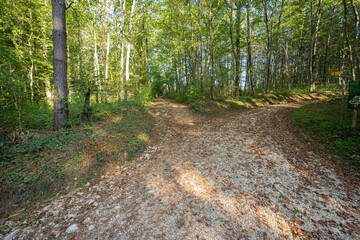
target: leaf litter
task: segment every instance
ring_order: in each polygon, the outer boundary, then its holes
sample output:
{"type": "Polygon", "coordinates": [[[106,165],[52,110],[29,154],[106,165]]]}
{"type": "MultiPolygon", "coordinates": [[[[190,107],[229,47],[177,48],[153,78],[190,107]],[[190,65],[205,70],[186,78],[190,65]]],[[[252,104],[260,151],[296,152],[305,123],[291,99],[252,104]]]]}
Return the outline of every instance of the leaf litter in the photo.
{"type": "Polygon", "coordinates": [[[292,109],[300,104],[286,104],[245,110],[214,118],[208,118],[195,114],[186,106],[170,100],[159,99],[149,106],[150,111],[157,121],[157,128],[161,129],[161,143],[149,148],[133,162],[111,169],[99,179],[91,181],[86,187],[52,200],[40,202],[31,208],[20,211],[5,219],[1,219],[2,226],[7,226],[3,233],[4,239],[49,239],[54,238],[67,239],[71,238],[82,239],[283,239],[333,238],[340,239],[360,239],[359,186],[346,170],[333,163],[306,143],[302,142],[289,123],[289,115],[292,109]]]}

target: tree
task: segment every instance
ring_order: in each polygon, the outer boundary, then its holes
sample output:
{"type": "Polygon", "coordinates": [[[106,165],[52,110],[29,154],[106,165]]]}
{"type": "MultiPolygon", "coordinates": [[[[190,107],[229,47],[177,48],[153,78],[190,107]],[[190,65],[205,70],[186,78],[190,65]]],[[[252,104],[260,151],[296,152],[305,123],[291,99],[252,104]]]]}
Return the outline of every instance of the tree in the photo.
{"type": "Polygon", "coordinates": [[[54,126],[56,130],[64,128],[67,124],[69,115],[68,110],[68,97],[67,74],[67,60],[66,49],[67,51],[66,42],[66,13],[65,15],[66,8],[64,0],[52,0],[53,31],[53,65],[54,71],[53,75],[54,79],[54,126]]]}

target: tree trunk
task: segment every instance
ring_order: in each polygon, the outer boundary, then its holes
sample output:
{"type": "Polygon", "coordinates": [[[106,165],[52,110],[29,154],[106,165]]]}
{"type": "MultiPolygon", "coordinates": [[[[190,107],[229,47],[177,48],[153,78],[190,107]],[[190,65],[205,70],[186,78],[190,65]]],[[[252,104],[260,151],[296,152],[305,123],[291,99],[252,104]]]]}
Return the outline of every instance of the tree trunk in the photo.
{"type": "Polygon", "coordinates": [[[125,46],[125,38],[124,34],[125,28],[125,16],[126,4],[126,0],[122,0],[120,1],[121,15],[120,17],[121,21],[121,51],[120,70],[120,78],[121,90],[120,95],[121,99],[124,99],[124,94],[125,94],[124,90],[125,86],[124,73],[124,58],[125,50],[124,52],[125,46]],[[124,2],[121,2],[122,1],[124,2]],[[121,5],[122,4],[124,5],[121,5]]]}
{"type": "Polygon", "coordinates": [[[236,98],[240,96],[241,94],[241,85],[240,81],[241,73],[240,68],[241,70],[240,63],[240,57],[241,59],[240,52],[240,32],[241,28],[240,21],[241,10],[239,2],[238,2],[236,11],[235,30],[236,34],[235,45],[235,96],[236,98]]]}
{"type": "Polygon", "coordinates": [[[52,0],[52,8],[53,30],[53,57],[54,79],[54,126],[56,130],[61,129],[65,127],[68,121],[68,97],[67,74],[67,67],[66,44],[66,17],[65,10],[66,8],[64,0],[52,0]]]}
{"type": "Polygon", "coordinates": [[[94,40],[95,44],[94,53],[94,73],[95,81],[97,85],[97,96],[98,96],[100,92],[100,98],[102,104],[103,102],[103,96],[102,85],[100,77],[100,72],[99,61],[97,51],[97,42],[96,35],[94,32],[94,40]]]}
{"type": "Polygon", "coordinates": [[[211,55],[211,76],[210,91],[210,96],[212,100],[214,99],[215,83],[214,68],[214,61],[213,50],[212,48],[211,55]]]}
{"type": "Polygon", "coordinates": [[[85,98],[84,111],[84,115],[88,118],[89,118],[90,112],[90,98],[91,90],[92,89],[88,88],[85,94],[85,98]]]}
{"type": "Polygon", "coordinates": [[[347,31],[346,23],[347,15],[347,4],[345,0],[343,0],[344,10],[344,20],[345,24],[344,25],[344,30],[345,40],[347,43],[349,50],[349,56],[351,72],[352,80],[355,81],[356,79],[355,72],[355,68],[357,67],[353,66],[357,64],[354,64],[353,56],[353,52],[352,45],[348,38],[347,31]]]}
{"type": "Polygon", "coordinates": [[[360,76],[360,63],[359,48],[358,42],[359,36],[359,24],[360,20],[359,15],[357,8],[357,7],[354,0],[351,0],[351,3],[356,22],[355,21],[355,25],[354,50],[353,50],[356,60],[357,77],[359,80],[360,76]]]}
{"type": "MultiPolygon", "coordinates": [[[[43,59],[44,63],[47,63],[48,61],[48,57],[47,40],[47,36],[46,32],[45,19],[43,19],[42,25],[43,43],[43,59]]],[[[46,76],[45,74],[45,88],[46,100],[49,105],[52,103],[52,95],[50,79],[47,74],[46,76]]],[[[44,0],[44,5],[47,6],[47,0],[44,0]]],[[[48,71],[48,69],[49,68],[45,67],[44,71],[48,71]]]]}
{"type": "Polygon", "coordinates": [[[316,56],[316,48],[318,32],[320,24],[321,14],[321,7],[322,1],[318,0],[318,4],[316,14],[315,24],[315,28],[314,30],[314,25],[312,21],[313,5],[313,1],[311,1],[311,34],[310,45],[310,49],[309,54],[310,52],[309,64],[310,84],[310,92],[314,91],[316,86],[315,82],[314,61],[314,60],[316,56]]]}
{"type": "Polygon", "coordinates": [[[31,96],[31,104],[34,104],[34,92],[33,88],[34,80],[33,74],[34,70],[34,61],[32,49],[32,40],[33,32],[32,17],[32,13],[31,2],[29,2],[30,24],[30,36],[28,40],[29,50],[29,54],[31,63],[29,71],[30,86],[31,96]]]}
{"type": "MultiPolygon", "coordinates": [[[[281,6],[278,20],[277,35],[276,41],[274,45],[274,65],[273,76],[272,78],[274,82],[277,81],[277,69],[281,69],[277,66],[279,65],[280,51],[280,45],[279,47],[280,41],[280,31],[282,12],[283,12],[284,0],[281,0],[281,6]]],[[[280,72],[279,73],[280,75],[280,72]]]]}
{"type": "Polygon", "coordinates": [[[331,27],[328,35],[328,37],[327,42],[325,48],[324,59],[323,76],[323,80],[324,78],[323,82],[326,83],[326,82],[329,83],[328,78],[329,80],[329,77],[327,73],[328,63],[328,51],[330,44],[331,36],[330,32],[331,34],[331,27]]]}
{"type": "Polygon", "coordinates": [[[271,54],[271,38],[269,22],[268,13],[268,8],[267,3],[265,0],[264,7],[264,20],[266,27],[266,37],[267,41],[266,54],[266,75],[265,84],[264,88],[263,93],[267,93],[269,89],[270,75],[271,54]]]}
{"type": "Polygon", "coordinates": [[[145,42],[146,52],[145,50],[146,56],[146,81],[149,89],[151,90],[151,84],[150,73],[149,60],[149,56],[148,39],[148,26],[146,29],[146,37],[145,42]]]}
{"type": "Polygon", "coordinates": [[[126,102],[128,95],[128,86],[127,86],[130,79],[129,75],[130,67],[130,62],[131,44],[131,36],[133,24],[133,18],[136,6],[136,0],[133,0],[133,1],[130,18],[129,27],[128,37],[127,44],[127,48],[126,67],[126,77],[125,84],[124,99],[126,102]]]}
{"type": "Polygon", "coordinates": [[[250,81],[252,96],[255,96],[254,85],[252,75],[252,53],[251,40],[251,36],[250,25],[251,27],[250,20],[250,6],[251,0],[248,0],[248,3],[246,4],[247,18],[247,76],[249,83],[250,81]]]}
{"type": "Polygon", "coordinates": [[[200,85],[200,88],[202,93],[204,92],[204,88],[202,80],[202,44],[202,39],[201,22],[201,0],[198,0],[198,20],[199,30],[198,28],[199,36],[199,50],[198,57],[199,55],[198,64],[199,64],[198,69],[198,81],[200,85]]]}
{"type": "Polygon", "coordinates": [[[107,96],[108,98],[108,92],[107,94],[108,86],[108,82],[109,78],[108,80],[109,64],[109,58],[110,42],[110,30],[109,28],[108,33],[107,45],[106,56],[106,61],[105,65],[106,63],[105,70],[105,82],[104,86],[105,92],[104,91],[105,97],[105,103],[109,102],[108,101],[107,96]]]}

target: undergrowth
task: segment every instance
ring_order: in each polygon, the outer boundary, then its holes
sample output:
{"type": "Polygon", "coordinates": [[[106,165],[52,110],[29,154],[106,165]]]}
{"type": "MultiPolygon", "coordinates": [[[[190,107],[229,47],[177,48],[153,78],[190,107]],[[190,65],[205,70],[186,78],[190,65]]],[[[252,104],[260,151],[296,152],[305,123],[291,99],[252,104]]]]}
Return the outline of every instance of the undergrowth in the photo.
{"type": "Polygon", "coordinates": [[[109,163],[119,163],[132,160],[136,155],[144,151],[149,141],[149,136],[151,129],[151,119],[147,110],[143,105],[132,102],[118,102],[120,103],[108,104],[94,107],[92,121],[80,122],[77,126],[57,132],[43,129],[29,130],[15,143],[4,141],[0,142],[0,201],[3,203],[0,208],[0,216],[5,215],[20,206],[25,206],[31,202],[51,196],[60,192],[65,192],[74,187],[81,187],[89,180],[101,174],[109,163]]]}
{"type": "Polygon", "coordinates": [[[308,104],[300,108],[295,110],[293,115],[295,124],[299,127],[305,130],[306,137],[305,140],[320,146],[320,148],[329,150],[345,160],[346,164],[350,165],[360,170],[360,127],[358,126],[356,130],[350,130],[352,115],[352,110],[347,109],[345,105],[343,126],[340,123],[340,114],[341,110],[340,99],[335,100],[324,101],[308,104]]]}
{"type": "Polygon", "coordinates": [[[175,99],[180,102],[188,104],[195,112],[209,116],[218,116],[223,113],[235,111],[235,110],[261,106],[272,104],[312,100],[316,100],[320,98],[332,98],[338,96],[338,84],[324,89],[320,85],[315,93],[311,93],[306,89],[294,89],[290,90],[286,89],[279,89],[275,92],[271,92],[268,94],[257,93],[255,97],[250,95],[243,95],[237,98],[217,99],[210,99],[202,96],[201,89],[193,86],[187,89],[177,92],[169,93],[164,97],[175,99]],[[328,92],[324,90],[332,90],[328,92]]]}

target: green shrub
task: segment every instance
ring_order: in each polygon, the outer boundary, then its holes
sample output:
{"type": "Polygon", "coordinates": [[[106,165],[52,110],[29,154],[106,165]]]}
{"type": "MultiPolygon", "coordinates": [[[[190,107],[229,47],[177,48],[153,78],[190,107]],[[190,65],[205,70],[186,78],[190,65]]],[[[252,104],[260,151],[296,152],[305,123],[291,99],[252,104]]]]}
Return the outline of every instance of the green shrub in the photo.
{"type": "Polygon", "coordinates": [[[175,97],[177,101],[187,103],[191,103],[199,99],[201,99],[202,96],[200,88],[193,86],[191,86],[191,87],[185,90],[182,90],[177,93],[176,97],[175,97]]]}

